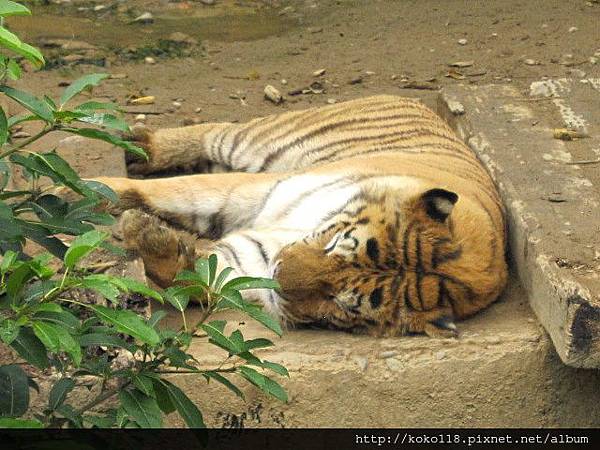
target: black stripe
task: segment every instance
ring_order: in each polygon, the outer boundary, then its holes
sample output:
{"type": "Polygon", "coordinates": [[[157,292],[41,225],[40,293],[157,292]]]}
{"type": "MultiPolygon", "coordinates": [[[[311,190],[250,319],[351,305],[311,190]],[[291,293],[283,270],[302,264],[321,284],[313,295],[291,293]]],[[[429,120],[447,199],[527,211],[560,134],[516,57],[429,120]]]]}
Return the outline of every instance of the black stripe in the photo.
{"type": "Polygon", "coordinates": [[[216,245],[215,248],[219,250],[226,250],[226,251],[232,258],[235,262],[239,269],[243,272],[243,267],[234,247],[233,247],[229,244],[223,241],[219,241],[216,245]]]}
{"type": "Polygon", "coordinates": [[[373,238],[369,238],[366,243],[366,252],[368,257],[376,264],[378,264],[379,260],[380,253],[378,244],[377,239],[373,238]]]}
{"type": "Polygon", "coordinates": [[[262,243],[258,240],[246,234],[240,234],[241,236],[245,238],[251,242],[257,247],[265,265],[267,267],[270,260],[270,259],[262,243]]]}

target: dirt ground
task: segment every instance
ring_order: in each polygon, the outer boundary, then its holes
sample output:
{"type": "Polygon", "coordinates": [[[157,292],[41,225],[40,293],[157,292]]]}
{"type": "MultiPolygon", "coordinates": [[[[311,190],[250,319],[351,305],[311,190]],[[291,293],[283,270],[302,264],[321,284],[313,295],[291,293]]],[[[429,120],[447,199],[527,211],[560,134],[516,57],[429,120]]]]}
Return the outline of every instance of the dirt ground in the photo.
{"type": "Polygon", "coordinates": [[[413,84],[433,89],[455,83],[511,83],[526,91],[530,82],[545,77],[600,77],[600,2],[580,0],[490,0],[483,2],[464,0],[349,0],[229,1],[171,1],[166,0],[101,2],[72,0],[51,2],[49,6],[34,6],[32,18],[20,18],[8,24],[26,39],[40,45],[53,37],[86,42],[97,48],[81,51],[58,48],[58,52],[69,61],[57,63],[57,48],[42,47],[53,68],[26,76],[24,83],[38,93],[59,93],[59,82],[69,81],[83,73],[106,71],[123,78],[111,79],[95,91],[95,95],[110,97],[125,106],[129,96],[151,95],[156,97],[156,104],[143,107],[126,107],[130,123],[140,111],[146,113],[146,123],[151,126],[175,126],[196,121],[244,121],[256,116],[381,93],[418,96],[424,91],[404,88],[413,84]],[[199,41],[183,51],[151,52],[151,48],[176,30],[199,41]],[[278,106],[264,99],[263,90],[268,83],[282,92],[286,100],[278,106]],[[155,22],[145,25],[127,23],[143,12],[153,13],[155,22]],[[290,91],[306,87],[316,81],[320,83],[315,94],[288,95],[290,91]],[[144,55],[150,54],[156,64],[144,63],[144,55]],[[466,67],[448,67],[456,62],[473,64],[466,67]],[[324,75],[314,77],[313,72],[325,68],[324,75]]]}

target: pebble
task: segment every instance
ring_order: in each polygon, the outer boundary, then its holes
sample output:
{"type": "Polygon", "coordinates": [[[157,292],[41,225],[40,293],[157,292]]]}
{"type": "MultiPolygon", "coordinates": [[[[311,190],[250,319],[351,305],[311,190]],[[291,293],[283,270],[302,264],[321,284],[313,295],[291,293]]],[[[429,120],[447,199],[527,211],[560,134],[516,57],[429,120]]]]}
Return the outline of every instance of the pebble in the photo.
{"type": "Polygon", "coordinates": [[[380,353],[380,356],[382,359],[386,359],[391,358],[397,355],[399,353],[395,351],[385,351],[380,353]]]}
{"type": "Polygon", "coordinates": [[[578,28],[574,26],[573,26],[571,27],[570,27],[568,31],[569,33],[573,33],[579,30],[578,29],[578,28]]]}
{"type": "Polygon", "coordinates": [[[375,75],[375,72],[371,71],[365,71],[365,75],[370,76],[375,75]]]}
{"type": "Polygon", "coordinates": [[[267,85],[264,89],[264,94],[267,99],[276,104],[280,104],[283,100],[283,98],[281,94],[276,88],[271,85],[267,85]]]}
{"type": "Polygon", "coordinates": [[[287,85],[287,83],[288,83],[286,79],[283,79],[280,81],[282,85],[287,85]]]}
{"type": "Polygon", "coordinates": [[[441,360],[445,359],[447,355],[446,351],[444,351],[443,350],[435,353],[435,357],[437,360],[441,360]]]}
{"type": "Polygon", "coordinates": [[[168,36],[167,40],[174,43],[179,44],[190,45],[190,46],[199,44],[198,43],[198,41],[194,38],[184,33],[180,32],[174,32],[168,36]]]}
{"type": "Polygon", "coordinates": [[[152,57],[145,57],[144,60],[146,64],[152,64],[150,65],[156,64],[156,60],[152,57]]]}
{"type": "Polygon", "coordinates": [[[12,136],[14,138],[27,138],[32,136],[28,133],[23,131],[18,131],[20,132],[13,133],[12,136]]]}
{"type": "Polygon", "coordinates": [[[155,97],[153,96],[143,96],[145,97],[140,97],[129,100],[129,103],[133,105],[145,105],[154,104],[155,102],[155,97]]]}
{"type": "Polygon", "coordinates": [[[326,69],[320,69],[313,72],[313,76],[317,77],[320,76],[324,75],[326,71],[326,69]]]}
{"type": "Polygon", "coordinates": [[[313,34],[322,32],[323,30],[323,28],[321,27],[310,27],[309,26],[308,31],[313,34]]]}
{"type": "Polygon", "coordinates": [[[337,100],[332,98],[328,98],[330,99],[327,99],[327,103],[331,105],[332,104],[338,103],[337,102],[337,100]]]}
{"type": "Polygon", "coordinates": [[[390,370],[394,371],[398,371],[402,369],[402,362],[397,359],[391,358],[385,359],[385,363],[390,370]]]}
{"type": "Polygon", "coordinates": [[[396,80],[398,79],[398,75],[394,74],[395,75],[391,75],[391,77],[390,77],[392,81],[396,80]]]}
{"type": "Polygon", "coordinates": [[[193,118],[185,117],[182,122],[184,126],[187,126],[194,125],[202,123],[202,120],[199,118],[193,118]]]}
{"type": "Polygon", "coordinates": [[[362,83],[363,79],[361,76],[359,76],[354,78],[349,81],[349,84],[353,85],[362,83]]]}
{"type": "Polygon", "coordinates": [[[457,116],[462,115],[465,113],[465,109],[463,104],[455,100],[447,100],[447,103],[448,107],[452,114],[457,115],[457,116]]]}
{"type": "Polygon", "coordinates": [[[475,61],[458,61],[456,62],[452,62],[447,65],[451,67],[464,68],[473,66],[474,62],[475,61]]]}
{"type": "Polygon", "coordinates": [[[147,117],[145,114],[139,114],[135,116],[135,120],[141,122],[145,121],[147,117]]]}
{"type": "Polygon", "coordinates": [[[535,65],[540,65],[540,62],[536,60],[528,58],[524,60],[524,64],[532,66],[535,65]]]}
{"type": "Polygon", "coordinates": [[[176,101],[172,102],[172,104],[173,107],[178,109],[181,108],[182,104],[181,102],[176,101]]]}
{"type": "Polygon", "coordinates": [[[466,45],[468,42],[468,40],[464,38],[457,40],[458,44],[462,45],[466,45]]]}
{"type": "Polygon", "coordinates": [[[107,6],[105,5],[97,5],[93,7],[93,9],[96,13],[97,12],[101,11],[107,8],[107,6]]]}
{"type": "Polygon", "coordinates": [[[368,366],[369,363],[368,358],[361,356],[356,356],[353,358],[354,360],[361,370],[361,371],[365,372],[367,370],[368,366]]]}
{"type": "Polygon", "coordinates": [[[154,18],[151,12],[146,12],[132,20],[132,23],[149,24],[154,22],[154,18]]]}
{"type": "Polygon", "coordinates": [[[213,5],[215,4],[215,0],[200,0],[201,3],[205,5],[213,5]]]}
{"type": "Polygon", "coordinates": [[[202,109],[201,107],[198,107],[194,109],[194,112],[199,113],[203,110],[202,109]]]}

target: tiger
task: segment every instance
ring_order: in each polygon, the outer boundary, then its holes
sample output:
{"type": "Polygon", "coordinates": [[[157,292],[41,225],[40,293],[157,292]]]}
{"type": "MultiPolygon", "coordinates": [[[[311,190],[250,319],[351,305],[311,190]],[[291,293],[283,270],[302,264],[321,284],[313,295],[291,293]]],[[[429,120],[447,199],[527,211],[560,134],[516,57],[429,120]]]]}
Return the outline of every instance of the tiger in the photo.
{"type": "Polygon", "coordinates": [[[143,178],[96,178],[118,193],[123,245],[142,256],[149,277],[162,287],[171,286],[178,271],[191,268],[197,258],[216,253],[220,268],[231,267],[233,276],[274,278],[280,288],[248,290],[248,298],[263,305],[264,309],[287,325],[313,325],[379,336],[423,335],[446,338],[458,336],[456,321],[471,316],[498,299],[507,281],[505,212],[493,180],[473,152],[440,117],[416,99],[381,95],[257,118],[246,123],[207,123],[153,131],[143,126],[134,126],[130,139],[146,150],[149,160],[130,162],[129,171],[143,178]],[[202,166],[211,169],[203,173],[157,178],[149,175],[202,166]]]}

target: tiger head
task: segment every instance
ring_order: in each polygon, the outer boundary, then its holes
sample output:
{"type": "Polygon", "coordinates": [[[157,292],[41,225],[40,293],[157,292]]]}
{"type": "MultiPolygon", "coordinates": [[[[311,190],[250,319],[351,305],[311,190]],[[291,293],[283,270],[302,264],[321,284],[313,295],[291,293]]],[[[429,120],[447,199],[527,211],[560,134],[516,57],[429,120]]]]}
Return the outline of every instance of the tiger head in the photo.
{"type": "Polygon", "coordinates": [[[453,320],[453,301],[468,295],[470,287],[449,274],[448,267],[461,258],[462,246],[453,235],[452,211],[458,200],[458,194],[437,188],[423,191],[407,199],[388,192],[376,194],[365,192],[310,236],[284,247],[278,256],[273,275],[280,285],[279,295],[282,299],[287,320],[293,323],[319,323],[339,328],[364,329],[374,334],[393,335],[412,333],[426,333],[433,336],[448,336],[457,333],[453,320]]]}

